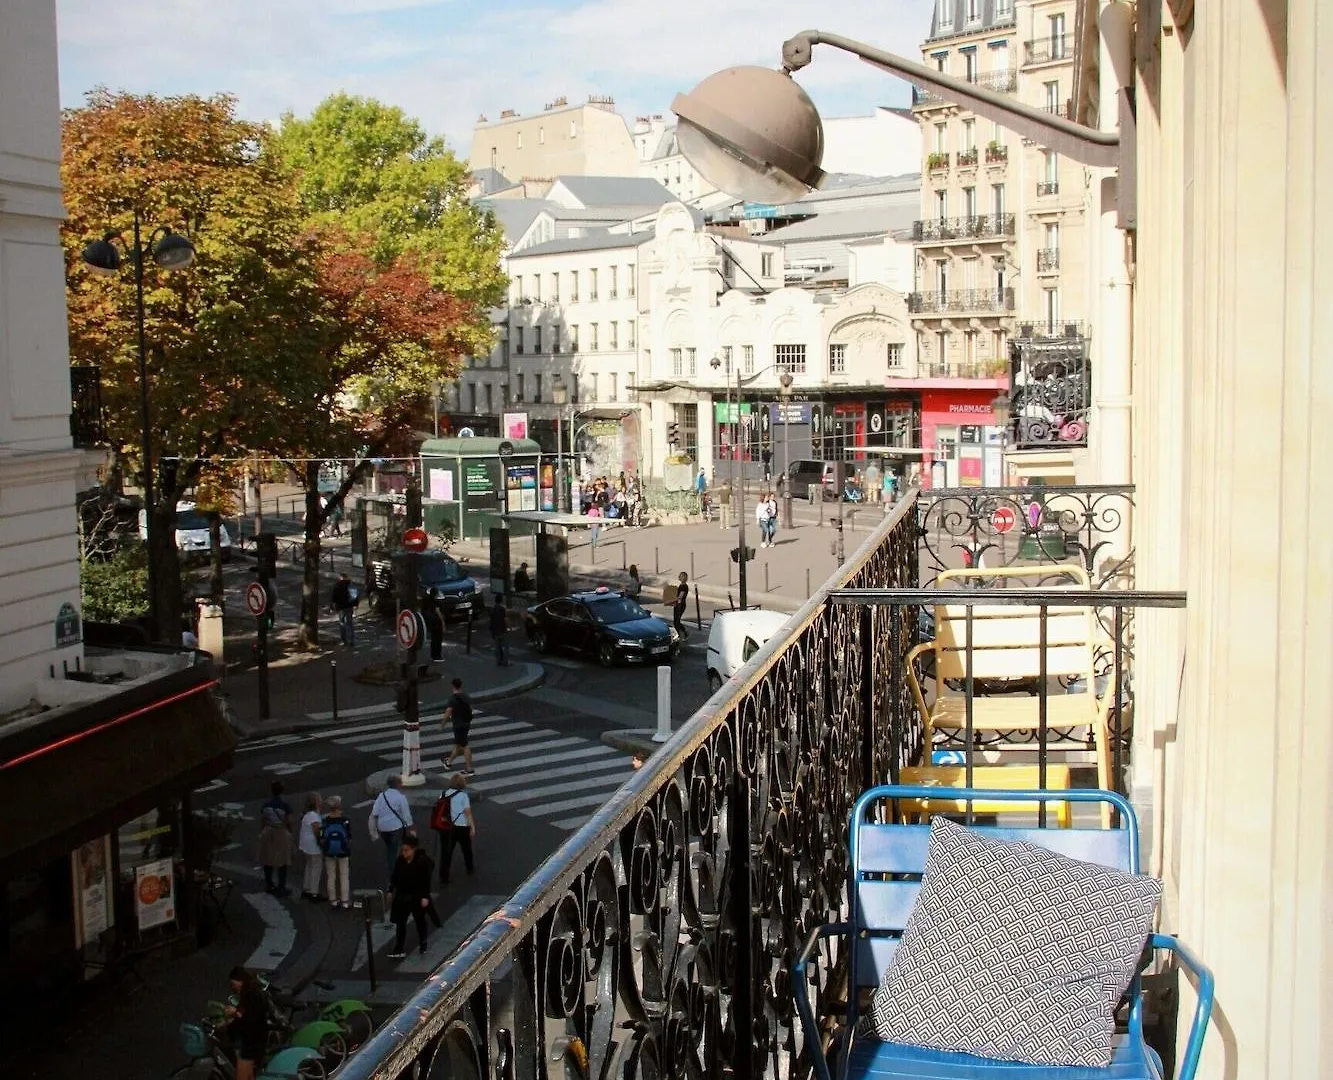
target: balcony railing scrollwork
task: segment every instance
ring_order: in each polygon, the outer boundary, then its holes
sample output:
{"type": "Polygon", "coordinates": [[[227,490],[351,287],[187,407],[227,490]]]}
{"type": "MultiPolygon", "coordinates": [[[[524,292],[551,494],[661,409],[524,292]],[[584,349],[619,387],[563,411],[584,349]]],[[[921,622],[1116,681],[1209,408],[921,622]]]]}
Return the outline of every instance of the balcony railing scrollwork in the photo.
{"type": "MultiPolygon", "coordinates": [[[[1017,90],[1017,70],[1012,68],[976,73],[965,80],[976,86],[997,93],[1011,93],[1017,90]]],[[[912,102],[913,107],[939,106],[952,105],[952,102],[931,90],[913,85],[912,102]]]]}
{"type": "Polygon", "coordinates": [[[1018,336],[1011,341],[1011,411],[1012,445],[1020,449],[1087,445],[1092,383],[1087,340],[1079,323],[1073,321],[1036,327],[1025,323],[1020,325],[1018,336]]]}
{"type": "Polygon", "coordinates": [[[913,314],[950,313],[1005,313],[1014,311],[1014,290],[992,288],[910,293],[908,299],[908,311],[913,314]]]}
{"type": "Polygon", "coordinates": [[[1015,229],[1015,214],[993,214],[970,215],[952,218],[919,219],[914,222],[913,234],[915,242],[949,241],[959,239],[1000,239],[1013,236],[1015,229]]]}
{"type": "Polygon", "coordinates": [[[914,491],[909,493],[864,544],[774,639],[527,880],[339,1071],[340,1080],[389,1080],[405,1076],[481,1080],[567,1075],[626,1078],[790,1075],[805,1048],[791,1006],[788,972],[811,926],[846,916],[848,812],[867,785],[896,777],[901,766],[921,760],[923,731],[903,675],[902,660],[915,637],[919,613],[907,604],[891,610],[833,604],[838,588],[911,588],[917,581],[919,531],[914,491]]]}
{"type": "Polygon", "coordinates": [[[1037,251],[1037,271],[1042,272],[1058,271],[1060,267],[1060,250],[1056,248],[1044,248],[1037,251]]]}
{"type": "Polygon", "coordinates": [[[1072,54],[1072,39],[1070,35],[1059,34],[1027,41],[1025,45],[1025,65],[1036,65],[1070,58],[1072,54]]]}

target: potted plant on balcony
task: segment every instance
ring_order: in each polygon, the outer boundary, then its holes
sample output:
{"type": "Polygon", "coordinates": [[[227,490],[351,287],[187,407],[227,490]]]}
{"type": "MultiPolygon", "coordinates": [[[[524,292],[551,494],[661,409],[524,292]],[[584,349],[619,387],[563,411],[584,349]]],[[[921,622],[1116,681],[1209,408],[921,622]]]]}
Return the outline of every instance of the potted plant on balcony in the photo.
{"type": "Polygon", "coordinates": [[[949,156],[947,152],[937,151],[929,154],[927,160],[927,164],[928,170],[933,171],[948,168],[949,156]]]}
{"type": "Polygon", "coordinates": [[[987,144],[986,151],[986,161],[989,163],[1007,161],[1007,147],[1001,144],[998,139],[993,139],[987,144]]]}
{"type": "Polygon", "coordinates": [[[974,146],[973,148],[959,152],[957,158],[957,162],[960,167],[969,166],[976,166],[978,159],[978,154],[977,150],[974,146]]]}

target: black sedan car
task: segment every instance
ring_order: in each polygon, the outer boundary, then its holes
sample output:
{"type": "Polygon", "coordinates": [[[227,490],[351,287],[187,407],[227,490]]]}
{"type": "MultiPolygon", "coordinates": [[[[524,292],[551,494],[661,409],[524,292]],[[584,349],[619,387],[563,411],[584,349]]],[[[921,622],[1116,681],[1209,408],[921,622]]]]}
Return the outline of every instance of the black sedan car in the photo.
{"type": "Polygon", "coordinates": [[[677,633],[665,620],[649,614],[635,600],[602,586],[597,591],[581,592],[555,598],[529,608],[524,619],[527,635],[539,652],[568,651],[595,657],[607,668],[620,661],[630,663],[652,663],[675,660],[682,646],[677,633]]]}

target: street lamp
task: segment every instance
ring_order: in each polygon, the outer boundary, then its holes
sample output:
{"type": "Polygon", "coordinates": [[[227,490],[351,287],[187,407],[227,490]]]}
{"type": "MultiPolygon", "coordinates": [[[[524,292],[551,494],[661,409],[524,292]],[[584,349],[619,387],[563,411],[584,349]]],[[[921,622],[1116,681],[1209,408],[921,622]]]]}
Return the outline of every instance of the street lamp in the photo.
{"type": "Polygon", "coordinates": [[[811,29],[784,43],[782,71],[752,66],[733,67],[707,77],[689,93],[676,95],[671,108],[678,117],[677,138],[681,152],[704,178],[724,192],[757,203],[789,202],[822,183],[823,127],[810,97],[789,76],[811,62],[814,44],[824,44],[838,48],[1000,124],[1061,155],[1091,166],[1113,167],[1132,155],[1133,146],[1117,132],[1100,131],[1011,100],[1013,95],[1000,94],[850,38],[811,29]]]}
{"type": "Polygon", "coordinates": [[[790,489],[789,424],[789,406],[793,375],[789,372],[784,372],[779,377],[782,398],[783,462],[782,482],[783,500],[783,529],[791,529],[793,525],[792,499],[790,489]]]}
{"type": "Polygon", "coordinates": [[[553,379],[551,393],[553,402],[557,407],[557,510],[567,512],[571,509],[568,503],[568,488],[565,478],[565,464],[563,456],[563,414],[569,400],[569,393],[562,377],[558,375],[553,379]]]}
{"type": "Polygon", "coordinates": [[[142,243],[140,215],[136,207],[133,214],[132,243],[128,244],[119,232],[111,232],[88,245],[82,253],[82,260],[91,272],[103,276],[114,276],[123,267],[122,249],[134,268],[141,423],[142,482],[148,550],[148,592],[151,640],[159,640],[157,581],[156,577],[153,473],[145,322],[144,267],[146,253],[159,268],[166,270],[184,269],[192,265],[196,257],[195,248],[187,238],[162,226],[150,233],[146,246],[142,243]]]}

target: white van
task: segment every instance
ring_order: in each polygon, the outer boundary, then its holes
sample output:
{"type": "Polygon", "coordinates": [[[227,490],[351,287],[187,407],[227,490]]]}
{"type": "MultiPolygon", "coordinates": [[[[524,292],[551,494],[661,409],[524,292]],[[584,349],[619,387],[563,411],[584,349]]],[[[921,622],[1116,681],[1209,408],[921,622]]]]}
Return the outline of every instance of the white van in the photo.
{"type": "MultiPolygon", "coordinates": [[[[208,521],[192,502],[178,502],[176,510],[176,544],[183,560],[188,561],[201,558],[207,559],[211,552],[208,521]]],[[[232,542],[225,524],[220,523],[219,534],[219,544],[222,561],[229,562],[232,554],[232,542]]],[[[146,512],[139,511],[140,535],[142,539],[147,540],[147,527],[146,512]]]]}
{"type": "Polygon", "coordinates": [[[717,611],[713,617],[707,647],[706,668],[710,691],[715,692],[780,630],[785,626],[790,617],[787,613],[755,609],[739,611],[717,611]]]}

